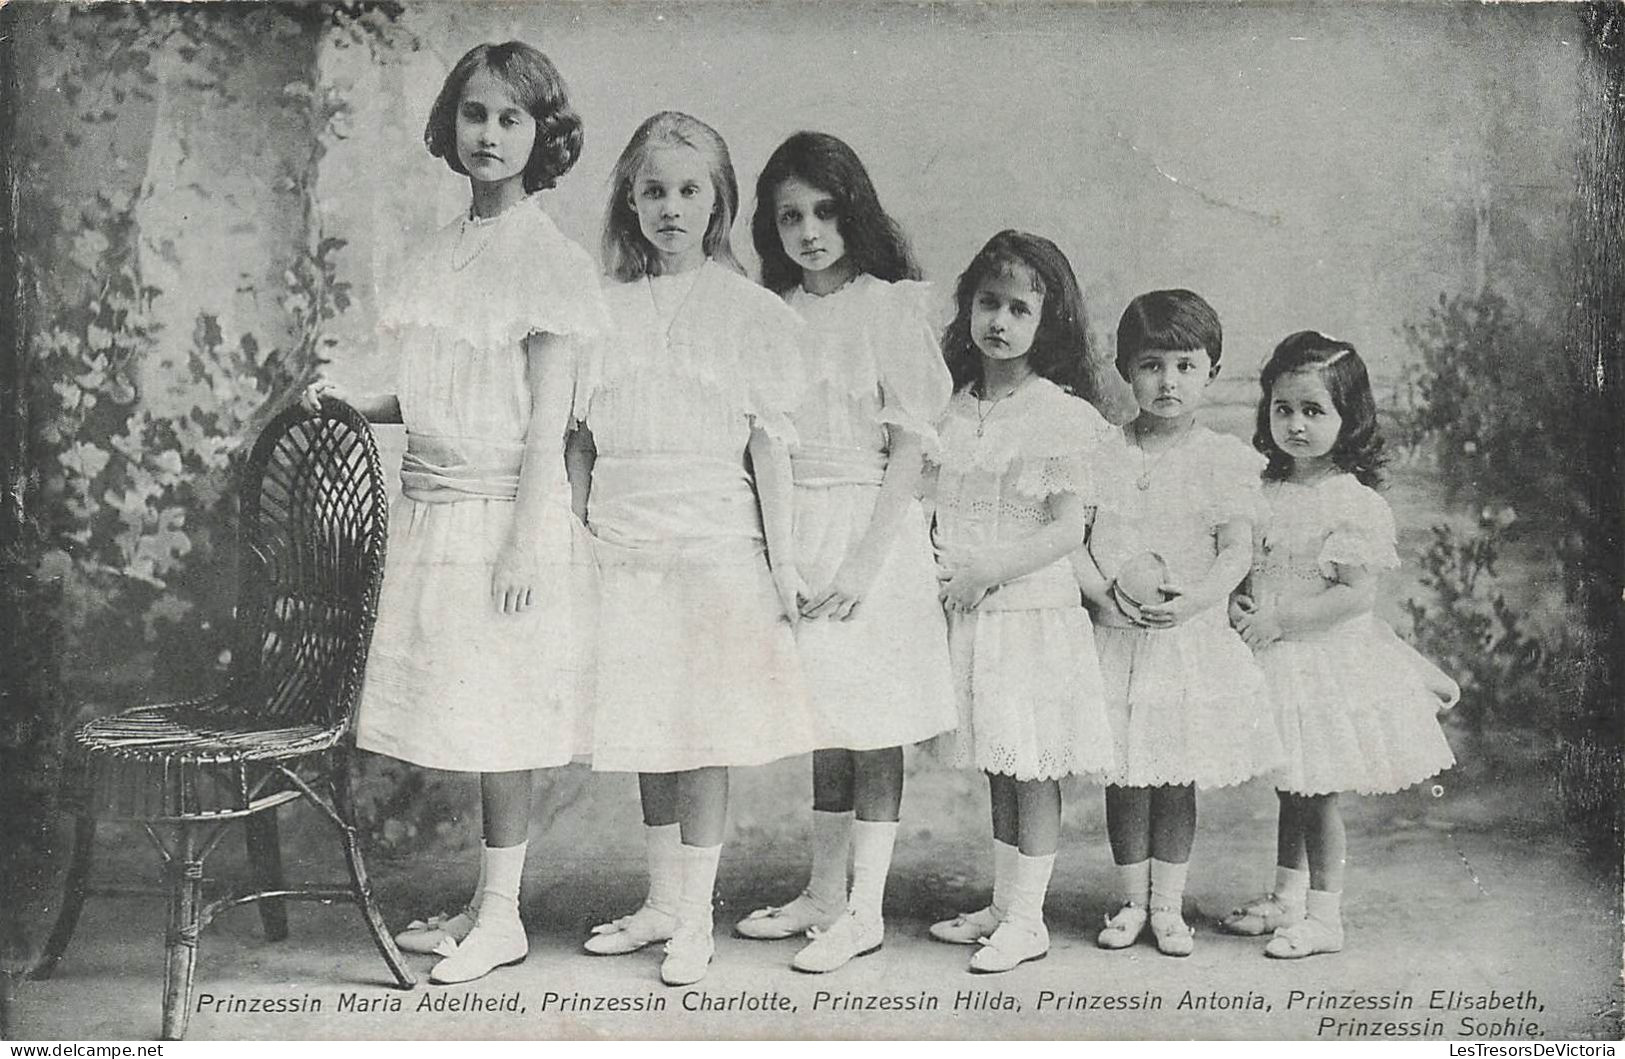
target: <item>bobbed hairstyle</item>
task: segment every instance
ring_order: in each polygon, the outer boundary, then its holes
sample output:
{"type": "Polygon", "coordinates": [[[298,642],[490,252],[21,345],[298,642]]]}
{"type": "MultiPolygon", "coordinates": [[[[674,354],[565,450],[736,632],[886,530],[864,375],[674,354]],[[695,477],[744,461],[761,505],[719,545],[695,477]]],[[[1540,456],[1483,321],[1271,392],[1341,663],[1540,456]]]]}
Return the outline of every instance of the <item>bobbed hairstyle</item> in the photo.
{"type": "Polygon", "coordinates": [[[1040,320],[1027,358],[1034,372],[1079,397],[1096,404],[1101,395],[1093,361],[1088,321],[1082,295],[1074,273],[1064,253],[1048,238],[1014,230],[1003,230],[992,237],[973,258],[956,283],[956,315],[943,334],[942,346],[956,391],[982,379],[981,355],[971,336],[970,321],[975,294],[982,282],[990,277],[1015,273],[1029,278],[1043,299],[1040,320]]]}
{"type": "Polygon", "coordinates": [[[802,269],[786,254],[777,229],[777,192],[786,179],[796,178],[834,199],[839,234],[845,246],[845,255],[857,271],[889,282],[920,278],[920,272],[902,229],[883,209],[868,173],[853,149],[839,138],[822,132],[800,131],[789,137],[772,153],[756,182],[756,202],[751,224],[752,239],[762,266],[762,285],[780,294],[802,281],[802,269]]]}
{"type": "Polygon", "coordinates": [[[444,159],[450,170],[467,177],[467,170],[458,156],[456,144],[456,115],[464,88],[475,72],[484,68],[508,87],[515,101],[536,120],[536,138],[521,178],[526,193],[555,187],[557,179],[569,171],[579,158],[583,142],[583,123],[569,102],[566,84],[555,66],[542,52],[518,40],[501,43],[483,43],[469,50],[453,67],[432,106],[423,137],[430,154],[444,159]]]}
{"type": "Polygon", "coordinates": [[[1133,299],[1123,313],[1116,334],[1116,369],[1126,381],[1130,362],[1134,356],[1148,349],[1175,351],[1206,350],[1214,374],[1219,368],[1222,349],[1222,327],[1217,313],[1208,302],[1193,292],[1185,289],[1170,289],[1147,292],[1133,299]]]}
{"type": "Polygon", "coordinates": [[[624,283],[661,272],[661,258],[642,233],[633,197],[633,184],[652,151],[664,147],[686,147],[696,150],[706,162],[716,199],[701,243],[706,256],[743,274],[731,245],[730,231],[737,213],[739,198],[738,187],[727,144],[719,133],[703,121],[678,111],[662,111],[645,120],[635,131],[615,163],[601,241],[601,259],[607,273],[624,283]]]}
{"type": "Polygon", "coordinates": [[[1283,375],[1305,371],[1318,372],[1342,421],[1338,436],[1329,455],[1334,465],[1368,487],[1377,488],[1382,482],[1382,468],[1387,461],[1377,419],[1377,409],[1366,366],[1353,345],[1311,330],[1295,332],[1278,344],[1259,376],[1262,393],[1257,410],[1253,447],[1269,459],[1263,474],[1264,480],[1282,480],[1288,477],[1293,459],[1275,445],[1270,428],[1273,386],[1283,375]]]}

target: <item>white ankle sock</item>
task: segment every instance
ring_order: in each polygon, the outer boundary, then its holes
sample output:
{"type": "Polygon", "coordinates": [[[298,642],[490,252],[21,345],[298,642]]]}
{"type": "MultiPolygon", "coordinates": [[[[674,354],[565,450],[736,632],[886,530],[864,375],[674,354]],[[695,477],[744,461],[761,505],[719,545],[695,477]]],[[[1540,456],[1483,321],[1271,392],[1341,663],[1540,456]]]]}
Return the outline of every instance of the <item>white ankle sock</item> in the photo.
{"type": "Polygon", "coordinates": [[[847,870],[852,838],[853,811],[833,812],[814,809],[813,814],[813,856],[811,873],[806,892],[820,906],[829,910],[838,910],[844,906],[847,894],[847,870]]]}
{"type": "Polygon", "coordinates": [[[648,895],[644,904],[654,909],[670,914],[676,914],[682,875],[680,825],[673,823],[665,825],[645,825],[646,851],[649,881],[648,895]]]}
{"type": "Polygon", "coordinates": [[[484,888],[487,874],[486,859],[484,852],[485,848],[482,843],[482,852],[479,863],[478,873],[472,896],[468,902],[467,906],[476,916],[482,904],[484,888]]]}
{"type": "Polygon", "coordinates": [[[853,865],[852,886],[848,906],[864,919],[880,919],[885,886],[891,863],[898,826],[897,822],[855,820],[853,824],[853,865]]]}
{"type": "Polygon", "coordinates": [[[1302,909],[1309,886],[1309,874],[1307,870],[1287,867],[1277,865],[1275,882],[1273,892],[1287,908],[1302,909]]]}
{"type": "Polygon", "coordinates": [[[1008,921],[1019,921],[1041,926],[1043,921],[1043,906],[1056,855],[1028,856],[1018,852],[1010,888],[1010,904],[1008,910],[1008,921]]]}
{"type": "Polygon", "coordinates": [[[1305,905],[1307,914],[1328,923],[1340,924],[1341,891],[1321,891],[1311,889],[1307,891],[1305,905]]]}
{"type": "Polygon", "coordinates": [[[713,927],[713,893],[722,845],[703,847],[680,844],[681,888],[676,910],[679,929],[695,929],[709,935],[713,927]]]}
{"type": "Polygon", "coordinates": [[[1009,913],[1011,896],[1011,887],[1015,879],[1016,867],[1020,854],[1017,846],[994,839],[994,883],[990,905],[1001,917],[1009,913]]]}
{"type": "Polygon", "coordinates": [[[501,847],[484,846],[482,852],[482,886],[478,919],[487,920],[493,918],[518,920],[518,901],[524,864],[528,843],[523,842],[515,846],[501,847]]]}
{"type": "Polygon", "coordinates": [[[1188,863],[1174,863],[1152,858],[1150,868],[1151,889],[1150,894],[1150,903],[1152,907],[1171,909],[1176,912],[1181,912],[1188,867],[1188,863]]]}
{"type": "Polygon", "coordinates": [[[1149,858],[1130,864],[1118,864],[1117,869],[1121,899],[1123,903],[1133,903],[1143,909],[1147,907],[1151,890],[1151,861],[1149,858]]]}

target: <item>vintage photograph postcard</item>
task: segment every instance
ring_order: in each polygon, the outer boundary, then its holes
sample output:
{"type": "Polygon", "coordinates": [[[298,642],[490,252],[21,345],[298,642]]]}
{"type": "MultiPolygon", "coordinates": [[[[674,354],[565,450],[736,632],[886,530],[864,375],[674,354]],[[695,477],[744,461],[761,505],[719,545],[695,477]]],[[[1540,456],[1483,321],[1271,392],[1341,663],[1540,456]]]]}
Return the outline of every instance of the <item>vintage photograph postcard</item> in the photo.
{"type": "Polygon", "coordinates": [[[13,1040],[995,1039],[1592,1042],[1621,1039],[1621,346],[1625,339],[1625,8],[1617,3],[1102,3],[725,0],[103,4],[18,0],[0,9],[5,224],[0,227],[5,634],[0,653],[0,1036],[13,1040]]]}

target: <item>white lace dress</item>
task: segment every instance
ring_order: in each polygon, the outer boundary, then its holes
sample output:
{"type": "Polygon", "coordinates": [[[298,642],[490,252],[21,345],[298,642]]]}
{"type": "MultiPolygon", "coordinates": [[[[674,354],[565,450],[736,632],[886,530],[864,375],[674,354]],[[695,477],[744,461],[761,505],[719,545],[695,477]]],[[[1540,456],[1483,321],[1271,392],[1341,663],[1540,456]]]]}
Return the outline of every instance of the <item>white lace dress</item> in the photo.
{"type": "MultiPolygon", "coordinates": [[[[1301,794],[1394,792],[1451,767],[1455,761],[1434,714],[1439,700],[1425,685],[1414,656],[1367,612],[1323,632],[1270,644],[1257,654],[1267,680],[1286,757],[1274,780],[1279,789],[1301,794]]],[[[1251,591],[1259,600],[1309,599],[1326,589],[1334,563],[1379,572],[1399,567],[1392,514],[1385,500],[1349,475],[1339,474],[1310,485],[1270,481],[1263,486],[1264,515],[1256,529],[1251,591]]]]}
{"type": "Polygon", "coordinates": [[[803,393],[799,319],[778,297],[729,270],[708,261],[699,271],[611,285],[604,292],[615,327],[592,377],[583,385],[576,412],[590,429],[597,452],[587,513],[600,573],[593,767],[610,771],[675,772],[710,766],[757,765],[814,749],[814,728],[793,633],[781,610],[769,571],[758,503],[746,457],[753,425],[786,442],[795,439],[789,416],[803,393]]]}
{"type": "MultiPolygon", "coordinates": [[[[948,613],[950,651],[959,715],[958,731],[938,739],[937,750],[948,763],[1030,781],[1112,769],[1116,765],[1092,627],[1068,559],[1062,559],[1033,573],[996,587],[973,612],[948,613]]],[[[1051,498],[1069,492],[1094,508],[1106,497],[1098,483],[1116,446],[1114,429],[1093,407],[1042,378],[1033,378],[979,419],[977,399],[964,389],[954,396],[939,430],[941,445],[936,485],[935,544],[942,550],[997,548],[1033,535],[1051,521],[1051,498]]]]}
{"type": "MultiPolygon", "coordinates": [[[[1126,786],[1195,784],[1209,788],[1240,783],[1278,766],[1283,755],[1261,670],[1238,634],[1228,625],[1227,597],[1171,629],[1160,630],[1096,627],[1095,632],[1118,762],[1117,768],[1100,776],[1102,782],[1126,786]]],[[[1163,557],[1174,584],[1192,585],[1206,577],[1217,555],[1217,527],[1234,520],[1258,518],[1262,457],[1238,439],[1197,426],[1172,448],[1148,460],[1139,448],[1127,444],[1122,454],[1128,479],[1121,510],[1103,510],[1095,523],[1089,550],[1108,581],[1132,558],[1151,551],[1163,557]]]]}
{"type": "Polygon", "coordinates": [[[564,237],[532,196],[459,235],[461,219],[438,232],[408,260],[401,281],[380,312],[380,328],[399,358],[397,391],[409,441],[402,469],[403,494],[391,508],[386,567],[357,724],[357,746],[428,767],[464,771],[508,771],[560,765],[589,748],[579,679],[589,667],[576,611],[582,574],[591,570],[585,534],[571,513],[561,450],[551,457],[544,516],[530,544],[541,569],[537,606],[522,615],[502,615],[490,600],[493,563],[511,534],[517,481],[532,409],[524,337],[543,332],[567,338],[550,346],[554,354],[585,364],[585,340],[608,328],[595,267],[585,251],[564,237]],[[469,243],[485,247],[469,260],[469,243]]]}
{"type": "MultiPolygon", "coordinates": [[[[795,480],[795,541],[798,566],[813,596],[824,590],[867,531],[886,468],[890,431],[908,431],[933,453],[937,448],[936,426],[953,388],[928,320],[929,286],[912,282],[890,283],[862,274],[835,293],[820,298],[797,289],[786,300],[810,324],[805,343],[809,388],[793,417],[798,440],[791,453],[795,480]]],[[[796,633],[818,723],[820,747],[868,750],[919,742],[954,727],[957,722],[944,621],[926,523],[918,502],[911,502],[881,567],[850,620],[802,620],[796,633]]]]}

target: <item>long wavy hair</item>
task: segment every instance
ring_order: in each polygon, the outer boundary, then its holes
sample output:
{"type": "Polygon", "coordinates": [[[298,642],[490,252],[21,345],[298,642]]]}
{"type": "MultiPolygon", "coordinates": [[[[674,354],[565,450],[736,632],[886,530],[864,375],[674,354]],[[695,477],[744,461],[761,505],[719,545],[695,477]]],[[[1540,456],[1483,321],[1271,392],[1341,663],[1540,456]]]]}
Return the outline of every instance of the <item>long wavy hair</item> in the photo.
{"type": "Polygon", "coordinates": [[[1373,489],[1382,483],[1382,469],[1387,461],[1377,419],[1377,409],[1365,363],[1351,344],[1308,329],[1291,334],[1279,343],[1260,374],[1261,398],[1257,408],[1253,446],[1269,460],[1262,477],[1266,480],[1284,480],[1289,475],[1294,459],[1275,445],[1270,428],[1272,392],[1276,381],[1290,372],[1318,371],[1342,421],[1337,439],[1328,455],[1335,466],[1373,489]]]}
{"type": "Polygon", "coordinates": [[[739,273],[744,273],[732,249],[730,233],[739,206],[738,187],[728,148],[722,136],[705,122],[679,111],[662,111],[645,120],[634,133],[615,163],[601,241],[601,259],[606,272],[623,283],[661,273],[660,257],[643,235],[633,200],[633,183],[650,154],[660,147],[686,147],[694,149],[705,159],[715,195],[713,210],[701,243],[705,256],[739,273]]]}
{"type": "Polygon", "coordinates": [[[902,228],[883,210],[867,170],[851,147],[833,135],[803,130],[790,136],[771,154],[756,183],[756,202],[751,224],[752,240],[761,262],[763,286],[780,294],[801,282],[803,270],[785,253],[776,222],[778,188],[793,177],[828,195],[835,203],[838,230],[845,247],[845,255],[857,271],[889,282],[920,278],[920,272],[902,228]]]}
{"type": "Polygon", "coordinates": [[[983,280],[1017,270],[1032,280],[1035,292],[1043,297],[1040,319],[1027,360],[1035,373],[1093,404],[1099,404],[1100,386],[1092,352],[1089,325],[1081,291],[1071,266],[1063,252],[1052,241],[1040,236],[1014,230],[1003,230],[992,237],[973,258],[956,285],[956,315],[943,334],[942,348],[956,391],[982,379],[982,357],[971,336],[970,321],[975,295],[983,280]]]}
{"type": "Polygon", "coordinates": [[[526,193],[553,188],[557,180],[571,169],[579,157],[583,143],[583,123],[570,103],[564,80],[546,54],[520,41],[479,44],[464,55],[453,67],[432,106],[423,136],[430,155],[442,158],[453,172],[468,176],[456,148],[456,114],[465,85],[477,70],[485,69],[508,87],[515,101],[527,111],[537,124],[536,138],[521,177],[526,193]]]}

